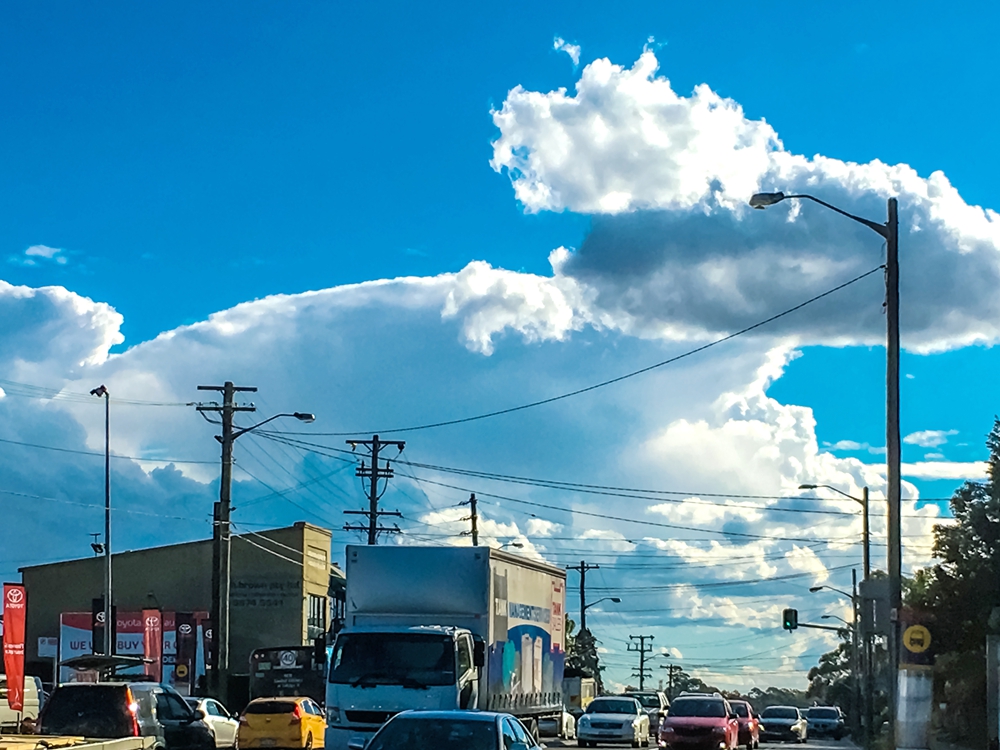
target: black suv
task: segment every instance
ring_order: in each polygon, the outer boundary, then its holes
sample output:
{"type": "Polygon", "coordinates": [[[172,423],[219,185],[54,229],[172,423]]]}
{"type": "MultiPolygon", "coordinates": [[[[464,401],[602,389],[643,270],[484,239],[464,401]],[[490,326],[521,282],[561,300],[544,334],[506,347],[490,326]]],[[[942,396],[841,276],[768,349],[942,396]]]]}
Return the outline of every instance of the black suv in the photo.
{"type": "Polygon", "coordinates": [[[107,739],[135,736],[148,736],[158,738],[154,747],[160,750],[215,750],[215,741],[210,729],[199,714],[190,708],[179,693],[168,686],[149,682],[98,683],[73,683],[61,685],[50,696],[38,719],[37,732],[44,735],[80,736],[107,739]]]}

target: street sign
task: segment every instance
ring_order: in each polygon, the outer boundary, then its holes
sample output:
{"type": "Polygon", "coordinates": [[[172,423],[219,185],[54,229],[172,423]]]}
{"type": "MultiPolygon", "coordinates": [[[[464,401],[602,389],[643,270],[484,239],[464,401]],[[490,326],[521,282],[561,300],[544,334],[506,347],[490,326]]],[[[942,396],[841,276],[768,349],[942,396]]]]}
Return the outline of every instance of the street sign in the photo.
{"type": "Polygon", "coordinates": [[[56,637],[38,637],[37,644],[37,656],[40,658],[57,658],[58,654],[59,639],[56,637]]]}
{"type": "Polygon", "coordinates": [[[904,631],[902,640],[905,648],[912,653],[917,654],[924,653],[930,647],[931,641],[931,635],[929,630],[925,627],[921,625],[911,625],[904,631]]]}

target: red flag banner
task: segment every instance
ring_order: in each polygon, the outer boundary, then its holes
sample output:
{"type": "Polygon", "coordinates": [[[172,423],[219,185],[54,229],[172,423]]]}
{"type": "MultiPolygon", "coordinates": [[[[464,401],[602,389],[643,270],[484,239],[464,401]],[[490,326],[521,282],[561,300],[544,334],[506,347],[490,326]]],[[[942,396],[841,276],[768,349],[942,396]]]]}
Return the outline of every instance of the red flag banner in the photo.
{"type": "Polygon", "coordinates": [[[153,661],[145,665],[145,673],[159,683],[162,678],[162,642],[163,624],[161,611],[156,609],[143,609],[142,613],[143,629],[143,647],[144,657],[153,661]]]}
{"type": "Polygon", "coordinates": [[[4,618],[3,639],[3,652],[8,694],[7,698],[10,709],[19,712],[23,709],[25,641],[26,595],[24,585],[5,583],[3,589],[4,618]]]}

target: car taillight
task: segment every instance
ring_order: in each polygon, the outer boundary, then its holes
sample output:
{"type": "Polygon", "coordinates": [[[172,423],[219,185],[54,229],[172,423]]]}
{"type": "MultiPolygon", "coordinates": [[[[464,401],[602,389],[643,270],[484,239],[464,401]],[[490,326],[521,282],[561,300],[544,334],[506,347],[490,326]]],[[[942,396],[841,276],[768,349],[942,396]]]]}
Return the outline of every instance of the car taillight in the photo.
{"type": "Polygon", "coordinates": [[[132,736],[136,737],[140,736],[140,732],[137,717],[139,706],[135,700],[130,688],[126,688],[126,694],[127,706],[131,720],[132,726],[132,736]]]}
{"type": "Polygon", "coordinates": [[[292,719],[290,720],[290,724],[300,723],[303,713],[300,706],[296,704],[293,711],[292,715],[292,719]]]}
{"type": "Polygon", "coordinates": [[[238,720],[239,720],[240,725],[245,726],[249,726],[249,721],[246,715],[240,715],[238,720]]]}

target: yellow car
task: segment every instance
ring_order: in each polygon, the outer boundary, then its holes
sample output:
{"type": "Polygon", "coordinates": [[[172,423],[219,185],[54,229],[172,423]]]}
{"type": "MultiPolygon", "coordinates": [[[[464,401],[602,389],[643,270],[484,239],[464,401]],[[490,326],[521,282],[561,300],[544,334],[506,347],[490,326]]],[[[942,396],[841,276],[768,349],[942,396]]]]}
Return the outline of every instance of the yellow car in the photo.
{"type": "Polygon", "coordinates": [[[326,725],[322,710],[309,697],[275,697],[254,699],[246,707],[239,718],[238,747],[242,750],[277,748],[286,750],[297,748],[308,750],[323,748],[326,725]]]}

